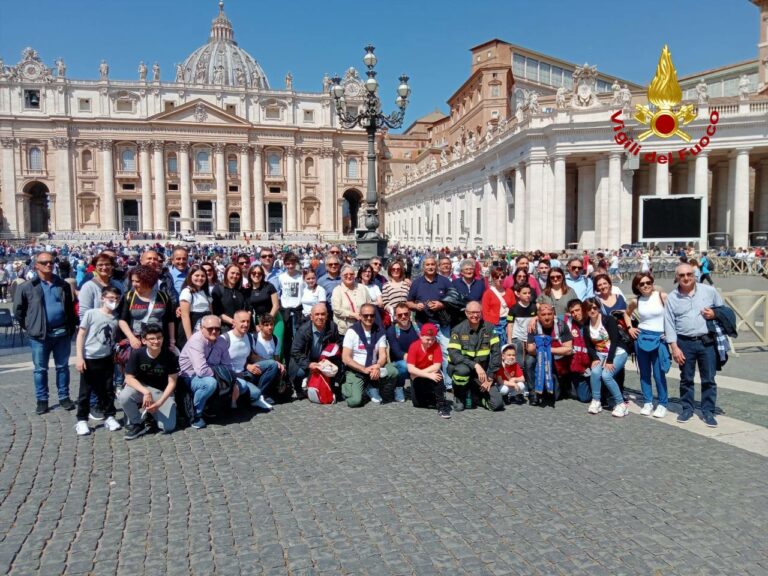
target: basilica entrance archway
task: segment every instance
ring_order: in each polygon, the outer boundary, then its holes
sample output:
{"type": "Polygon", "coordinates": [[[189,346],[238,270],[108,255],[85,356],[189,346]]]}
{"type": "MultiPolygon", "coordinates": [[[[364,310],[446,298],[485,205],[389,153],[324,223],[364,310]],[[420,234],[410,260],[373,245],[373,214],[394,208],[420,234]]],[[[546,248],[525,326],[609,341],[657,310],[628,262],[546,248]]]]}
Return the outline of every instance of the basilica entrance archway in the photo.
{"type": "Polygon", "coordinates": [[[46,233],[50,232],[50,201],[49,190],[47,186],[41,182],[37,181],[27,183],[22,192],[30,197],[25,203],[28,209],[29,219],[29,232],[34,234],[37,233],[46,233]]]}
{"type": "Polygon", "coordinates": [[[342,225],[344,234],[353,234],[355,230],[359,227],[359,211],[363,196],[359,190],[355,189],[349,189],[343,193],[344,200],[342,210],[342,225]]]}

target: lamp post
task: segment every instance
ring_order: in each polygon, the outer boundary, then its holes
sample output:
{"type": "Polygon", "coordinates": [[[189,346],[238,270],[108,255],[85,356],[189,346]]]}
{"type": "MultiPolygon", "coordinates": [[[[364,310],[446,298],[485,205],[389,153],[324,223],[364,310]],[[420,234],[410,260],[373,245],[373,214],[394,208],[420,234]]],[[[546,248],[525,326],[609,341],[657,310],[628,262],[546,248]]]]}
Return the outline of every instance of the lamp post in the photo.
{"type": "Polygon", "coordinates": [[[365,100],[363,109],[355,114],[348,113],[344,96],[344,88],[341,84],[341,78],[336,74],[332,79],[330,93],[335,102],[336,112],[342,126],[347,129],[359,126],[366,129],[368,146],[368,169],[365,225],[367,232],[357,240],[359,260],[367,260],[375,256],[385,257],[387,239],[379,233],[378,200],[376,185],[376,169],[375,136],[378,130],[385,127],[395,129],[402,127],[406,107],[411,90],[407,83],[409,79],[407,75],[400,75],[396,101],[398,110],[388,115],[382,113],[375,68],[378,59],[374,53],[375,47],[369,44],[365,49],[363,61],[367,69],[367,79],[364,84],[365,88],[365,100]]]}

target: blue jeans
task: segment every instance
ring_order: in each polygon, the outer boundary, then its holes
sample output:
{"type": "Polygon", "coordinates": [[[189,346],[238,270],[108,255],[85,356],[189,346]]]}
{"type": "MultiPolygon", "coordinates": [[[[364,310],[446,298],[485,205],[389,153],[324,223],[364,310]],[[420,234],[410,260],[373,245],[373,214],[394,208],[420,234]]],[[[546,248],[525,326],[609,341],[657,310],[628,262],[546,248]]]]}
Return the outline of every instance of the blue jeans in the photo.
{"type": "MultiPolygon", "coordinates": [[[[505,317],[499,319],[499,322],[495,325],[495,329],[496,335],[500,337],[499,347],[500,349],[507,344],[507,330],[506,332],[507,325],[507,321],[505,317]]],[[[519,355],[518,358],[522,358],[519,355]]]]}
{"type": "Polygon", "coordinates": [[[398,375],[396,387],[404,387],[405,380],[410,376],[407,369],[407,364],[405,360],[399,360],[392,362],[398,371],[398,375]]]}
{"type": "Polygon", "coordinates": [[[239,389],[241,393],[248,391],[252,404],[267,391],[267,390],[279,376],[280,372],[276,361],[272,360],[265,360],[255,363],[261,368],[261,373],[258,377],[257,384],[243,378],[237,378],[239,389]]]}
{"type": "Polygon", "coordinates": [[[213,377],[203,377],[195,376],[191,378],[190,385],[193,395],[193,401],[195,413],[195,417],[201,417],[206,403],[208,400],[218,389],[217,380],[213,377]]]}
{"type": "Polygon", "coordinates": [[[615,355],[613,365],[613,370],[605,370],[603,363],[608,355],[598,354],[601,363],[596,366],[591,368],[591,374],[590,381],[592,392],[592,399],[600,401],[601,397],[601,384],[605,384],[613,399],[616,404],[624,403],[624,400],[621,391],[615,379],[615,375],[622,370],[628,358],[628,354],[623,349],[619,349],[615,355]]]}
{"type": "Polygon", "coordinates": [[[452,388],[452,381],[448,373],[448,346],[450,339],[450,326],[442,326],[438,325],[438,331],[437,340],[440,345],[443,358],[442,363],[442,371],[444,384],[446,389],[452,388]]]}
{"type": "Polygon", "coordinates": [[[666,379],[666,375],[662,369],[658,349],[649,352],[644,350],[637,344],[635,348],[638,366],[640,373],[640,380],[644,403],[652,403],[653,399],[653,393],[651,375],[656,383],[659,405],[668,406],[668,388],[666,379]]]}
{"type": "Polygon", "coordinates": [[[37,400],[47,402],[49,398],[48,387],[48,366],[51,353],[53,354],[55,366],[57,391],[59,400],[68,399],[70,395],[69,390],[70,377],[69,366],[69,361],[71,346],[71,337],[67,335],[53,337],[47,336],[43,339],[28,338],[32,353],[32,359],[34,367],[34,379],[35,391],[37,400]]]}
{"type": "Polygon", "coordinates": [[[694,377],[697,363],[698,365],[701,382],[701,409],[703,413],[714,413],[716,405],[717,392],[715,380],[717,351],[714,343],[706,345],[699,340],[685,340],[678,338],[677,344],[685,357],[685,362],[681,367],[680,390],[680,398],[683,411],[694,411],[694,377]]]}

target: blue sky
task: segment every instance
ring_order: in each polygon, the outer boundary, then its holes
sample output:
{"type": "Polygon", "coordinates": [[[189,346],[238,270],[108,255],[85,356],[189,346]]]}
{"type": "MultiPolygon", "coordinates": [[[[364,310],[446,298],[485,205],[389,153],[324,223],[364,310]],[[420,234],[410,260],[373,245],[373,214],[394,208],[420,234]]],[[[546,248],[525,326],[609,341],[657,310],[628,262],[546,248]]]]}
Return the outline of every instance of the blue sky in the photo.
{"type": "MultiPolygon", "coordinates": [[[[758,8],[748,0],[647,0],[640,2],[617,0],[472,0],[468,2],[421,0],[354,1],[348,0],[308,1],[226,0],[224,9],[233,24],[237,42],[257,59],[273,86],[283,87],[285,73],[293,73],[295,90],[320,91],[323,73],[341,73],[352,64],[362,71],[363,47],[370,41],[377,47],[378,71],[385,111],[393,110],[397,77],[403,72],[410,74],[413,91],[405,125],[438,107],[447,111],[446,100],[469,75],[469,48],[494,37],[572,62],[596,64],[600,71],[646,85],[653,76],[662,45],[668,43],[680,76],[756,57],[759,25],[758,8]]],[[[109,61],[111,79],[135,79],[139,61],[160,62],[162,79],[173,80],[173,66],[207,40],[211,21],[218,12],[217,0],[38,0],[31,2],[0,0],[0,54],[7,64],[16,64],[25,45],[34,47],[50,67],[58,56],[64,57],[70,78],[97,79],[100,59],[109,61]]]]}

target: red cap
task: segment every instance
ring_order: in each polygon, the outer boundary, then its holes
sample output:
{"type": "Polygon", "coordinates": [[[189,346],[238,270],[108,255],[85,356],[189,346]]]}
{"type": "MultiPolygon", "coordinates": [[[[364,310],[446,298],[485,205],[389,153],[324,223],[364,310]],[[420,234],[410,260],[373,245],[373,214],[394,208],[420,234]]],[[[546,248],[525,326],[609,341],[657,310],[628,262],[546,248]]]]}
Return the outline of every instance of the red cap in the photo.
{"type": "Polygon", "coordinates": [[[436,337],[437,333],[437,328],[434,324],[426,323],[421,327],[420,336],[429,336],[436,337]]]}

